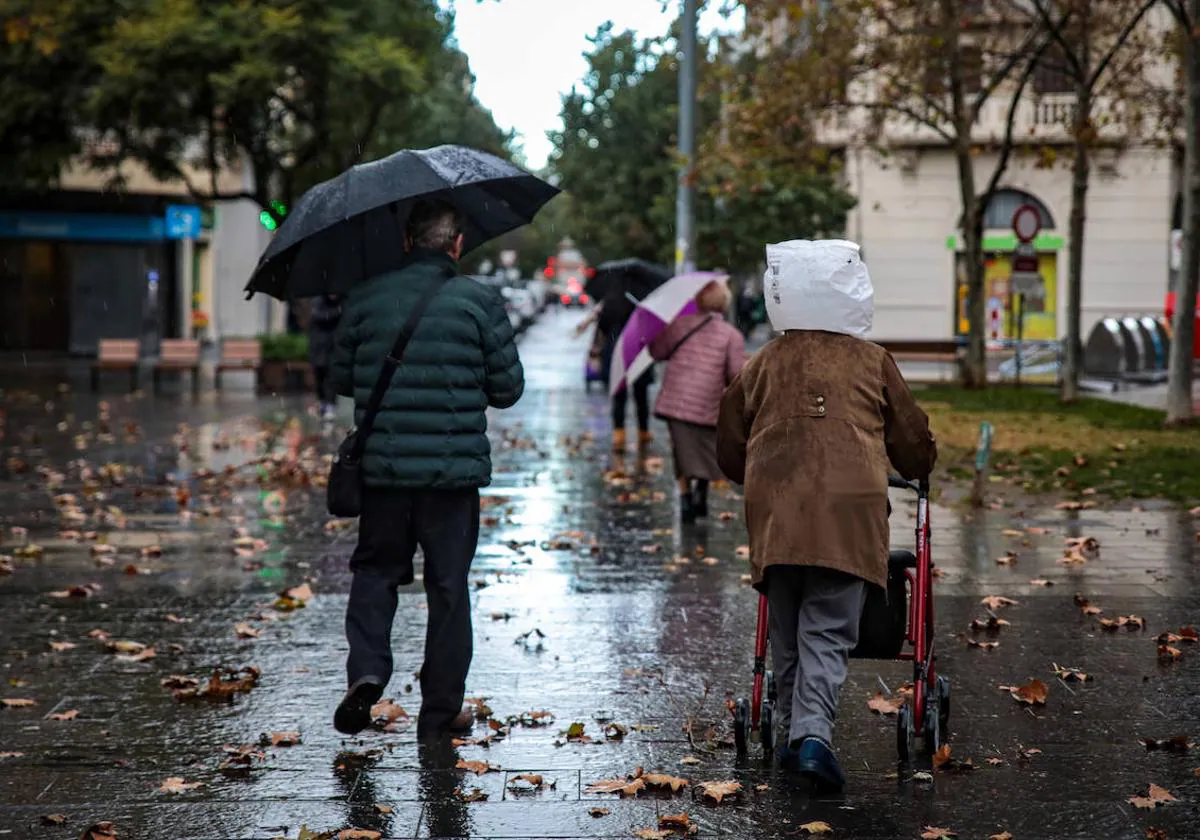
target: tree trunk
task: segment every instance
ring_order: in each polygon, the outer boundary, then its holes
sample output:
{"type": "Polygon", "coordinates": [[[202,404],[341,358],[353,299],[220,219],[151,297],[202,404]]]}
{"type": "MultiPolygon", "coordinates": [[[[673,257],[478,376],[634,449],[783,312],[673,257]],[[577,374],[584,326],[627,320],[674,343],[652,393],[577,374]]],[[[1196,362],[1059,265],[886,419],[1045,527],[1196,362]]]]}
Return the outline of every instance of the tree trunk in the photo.
{"type": "Polygon", "coordinates": [[[1091,92],[1082,84],[1077,92],[1074,159],[1072,169],[1072,201],[1069,225],[1069,240],[1065,356],[1061,376],[1061,401],[1071,402],[1078,398],[1078,384],[1082,363],[1081,299],[1083,262],[1087,211],[1086,206],[1090,175],[1091,92]]]}
{"type": "Polygon", "coordinates": [[[982,209],[980,199],[976,194],[975,177],[968,136],[962,136],[956,146],[956,151],[963,216],[962,230],[967,291],[968,340],[966,362],[963,368],[963,386],[967,388],[985,388],[987,384],[987,366],[985,337],[986,321],[985,271],[982,247],[982,209]]]}
{"type": "MultiPolygon", "coordinates": [[[[1186,43],[1185,59],[1186,65],[1184,186],[1183,201],[1183,259],[1176,295],[1173,337],[1171,345],[1168,378],[1167,425],[1179,425],[1189,422],[1193,417],[1193,357],[1195,316],[1198,282],[1200,278],[1200,136],[1200,36],[1194,31],[1190,31],[1186,21],[1181,21],[1186,43]]],[[[1188,0],[1189,14],[1192,23],[1200,22],[1200,0],[1188,0]]]]}

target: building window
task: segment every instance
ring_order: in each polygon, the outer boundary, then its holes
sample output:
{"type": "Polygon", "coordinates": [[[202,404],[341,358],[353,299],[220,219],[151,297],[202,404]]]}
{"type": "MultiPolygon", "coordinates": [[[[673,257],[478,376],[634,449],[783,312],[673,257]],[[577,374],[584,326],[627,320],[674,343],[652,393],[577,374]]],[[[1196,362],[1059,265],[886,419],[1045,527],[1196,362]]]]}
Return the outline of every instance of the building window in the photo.
{"type": "Polygon", "coordinates": [[[1056,42],[1048,48],[1038,61],[1033,78],[1035,92],[1039,94],[1058,94],[1073,93],[1075,89],[1075,83],[1069,71],[1068,57],[1061,44],[1056,42]]]}
{"type": "Polygon", "coordinates": [[[1043,231],[1054,229],[1055,225],[1052,215],[1042,202],[1032,195],[1024,191],[1011,189],[1002,189],[995,192],[984,211],[983,222],[984,229],[1011,229],[1013,217],[1017,209],[1024,204],[1033,205],[1038,211],[1043,231]]]}

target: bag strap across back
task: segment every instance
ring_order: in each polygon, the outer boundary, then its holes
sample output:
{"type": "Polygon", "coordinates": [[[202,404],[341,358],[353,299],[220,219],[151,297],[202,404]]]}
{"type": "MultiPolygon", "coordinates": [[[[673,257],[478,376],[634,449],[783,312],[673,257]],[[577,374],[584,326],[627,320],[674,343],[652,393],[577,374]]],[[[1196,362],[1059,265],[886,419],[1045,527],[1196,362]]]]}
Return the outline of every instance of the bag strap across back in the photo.
{"type": "Polygon", "coordinates": [[[362,421],[357,430],[351,458],[354,462],[360,462],[377,415],[395,372],[402,360],[406,349],[423,315],[446,281],[456,273],[451,269],[447,268],[434,279],[424,290],[414,306],[398,334],[390,351],[385,358],[378,377],[370,395],[362,421]]]}
{"type": "Polygon", "coordinates": [[[664,361],[670,360],[680,348],[713,320],[715,316],[711,314],[690,330],[671,348],[664,361]]]}

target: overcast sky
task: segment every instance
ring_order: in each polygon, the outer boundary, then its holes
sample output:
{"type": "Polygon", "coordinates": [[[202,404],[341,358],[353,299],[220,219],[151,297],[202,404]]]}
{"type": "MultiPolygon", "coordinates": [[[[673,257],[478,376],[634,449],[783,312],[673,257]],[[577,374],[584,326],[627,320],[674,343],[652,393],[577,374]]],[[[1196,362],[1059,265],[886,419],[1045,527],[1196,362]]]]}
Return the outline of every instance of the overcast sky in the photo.
{"type": "MultiPolygon", "coordinates": [[[[515,129],[530,168],[543,167],[552,148],[545,132],[558,128],[561,97],[586,73],[587,63],[583,56],[591,47],[587,40],[603,22],[611,19],[618,30],[633,29],[645,38],[665,34],[682,7],[682,0],[671,0],[665,12],[660,0],[456,0],[442,0],[456,11],[456,36],[460,47],[467,55],[476,78],[476,96],[491,111],[502,129],[515,129]]],[[[702,14],[700,32],[731,28],[715,7],[702,14]]]]}

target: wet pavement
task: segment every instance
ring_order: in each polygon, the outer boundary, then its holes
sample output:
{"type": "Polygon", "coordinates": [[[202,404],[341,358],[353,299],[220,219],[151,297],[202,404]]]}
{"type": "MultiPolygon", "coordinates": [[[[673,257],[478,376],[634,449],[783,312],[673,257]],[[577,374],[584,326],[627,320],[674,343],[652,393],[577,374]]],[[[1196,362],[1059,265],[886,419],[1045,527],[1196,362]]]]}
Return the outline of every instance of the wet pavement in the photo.
{"type": "MultiPolygon", "coordinates": [[[[228,392],[222,397],[109,398],[105,420],[91,394],[56,392],[56,380],[35,381],[39,397],[8,391],[0,480],[0,554],[11,556],[12,573],[1,575],[0,838],[76,838],[95,822],[112,821],[120,838],[305,838],[355,828],[390,838],[624,838],[685,811],[701,837],[772,838],[807,836],[801,826],[824,821],[835,838],[916,838],[933,826],[966,838],[1085,838],[1200,837],[1200,747],[1148,750],[1138,739],[1200,738],[1200,644],[1172,640],[1179,657],[1159,660],[1157,634],[1200,623],[1200,555],[1195,516],[1172,508],[1060,511],[1051,504],[971,513],[934,507],[938,663],[953,685],[952,756],[972,763],[967,771],[896,762],[894,721],[867,708],[881,685],[894,692],[912,673],[902,663],[854,661],[843,695],[836,743],[850,780],[844,798],[816,798],[753,756],[740,762],[728,746],[726,698],[749,691],[755,596],[743,581],[741,503],[731,489],[717,491],[710,523],[681,530],[675,514],[664,428],[643,461],[628,453],[623,473],[612,472],[604,397],[582,390],[583,342],[568,338],[575,317],[550,313],[521,340],[530,386],[518,408],[493,417],[496,476],[486,495],[481,547],[472,573],[476,645],[468,692],[486,704],[497,728],[478,723],[473,736],[491,741],[422,753],[406,716],[352,740],[338,736],[329,719],[344,686],[342,623],[354,530],[324,516],[320,491],[303,486],[336,437],[323,436],[301,403],[228,392]],[[685,778],[688,786],[626,798],[587,792],[590,783],[634,774],[639,767],[685,778]],[[1017,600],[995,612],[1010,623],[993,636],[968,630],[990,594],[1017,600]],[[1025,706],[1001,689],[1034,678],[1048,684],[1046,705],[1025,706]],[[1176,799],[1150,811],[1128,802],[1155,783],[1176,799]],[[718,803],[702,796],[702,782],[740,781],[741,792],[718,803]],[[1066,538],[1095,537],[1082,562],[1062,563],[1066,538]],[[1103,629],[1101,618],[1143,618],[1145,629],[1103,629]],[[1056,679],[1056,666],[1087,672],[1086,683],[1056,679]],[[226,697],[174,698],[171,687],[184,694],[249,689],[226,697]],[[213,668],[246,670],[209,687],[213,668]],[[1075,603],[1076,592],[1102,611],[1092,616],[1075,603]],[[967,637],[999,642],[992,649],[967,646],[967,637]]],[[[415,715],[425,614],[419,581],[403,591],[395,629],[398,674],[386,695],[415,715]]],[[[912,546],[913,501],[897,494],[895,544],[912,546]]]]}

